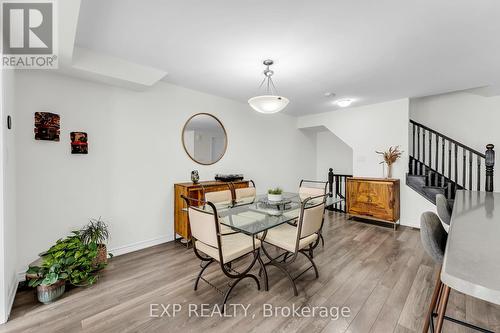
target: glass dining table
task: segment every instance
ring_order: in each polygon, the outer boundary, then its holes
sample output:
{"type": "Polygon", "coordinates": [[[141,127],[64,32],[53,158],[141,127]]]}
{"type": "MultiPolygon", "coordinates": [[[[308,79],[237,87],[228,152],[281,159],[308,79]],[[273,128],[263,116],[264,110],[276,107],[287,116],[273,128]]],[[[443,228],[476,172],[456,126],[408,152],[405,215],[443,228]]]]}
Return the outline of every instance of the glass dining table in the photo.
{"type": "MultiPolygon", "coordinates": [[[[279,225],[296,220],[299,217],[301,208],[301,200],[299,194],[286,192],[282,194],[283,200],[279,201],[271,201],[267,200],[267,195],[258,195],[253,199],[240,201],[233,205],[223,204],[215,204],[220,223],[234,230],[248,235],[253,237],[279,225]]],[[[341,202],[343,199],[336,197],[331,197],[327,196],[326,202],[326,206],[341,202]]],[[[319,203],[313,199],[306,204],[313,205],[319,203]]]]}
{"type": "MultiPolygon", "coordinates": [[[[301,209],[302,201],[298,193],[283,192],[282,201],[269,201],[266,194],[257,196],[253,198],[244,199],[234,204],[222,203],[214,203],[219,218],[220,224],[230,228],[235,232],[240,232],[253,238],[254,250],[256,249],[256,242],[257,238],[262,242],[265,238],[268,230],[289,222],[293,222],[299,218],[301,209]]],[[[345,199],[339,197],[326,195],[326,206],[333,205],[341,202],[345,199]]],[[[320,199],[310,199],[305,206],[318,204],[318,200],[323,200],[322,196],[320,199]]],[[[268,290],[268,283],[267,274],[264,268],[264,274],[265,290],[268,290]]],[[[211,206],[206,205],[197,208],[209,211],[213,213],[211,206]]]]}

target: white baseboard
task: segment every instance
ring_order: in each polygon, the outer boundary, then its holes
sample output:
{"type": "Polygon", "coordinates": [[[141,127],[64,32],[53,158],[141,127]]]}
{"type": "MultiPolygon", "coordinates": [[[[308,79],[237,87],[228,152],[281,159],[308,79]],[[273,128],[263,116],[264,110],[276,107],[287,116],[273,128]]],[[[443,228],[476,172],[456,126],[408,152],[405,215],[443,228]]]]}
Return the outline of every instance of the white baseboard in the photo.
{"type": "Polygon", "coordinates": [[[109,249],[108,248],[108,252],[112,253],[114,256],[118,256],[132,252],[133,252],[157,245],[165,243],[173,240],[172,236],[165,235],[159,237],[130,244],[109,249]]]}
{"type": "MultiPolygon", "coordinates": [[[[113,256],[118,256],[133,252],[164,243],[168,242],[173,241],[173,236],[165,235],[158,237],[154,238],[129,244],[108,249],[108,252],[113,254],[113,256]]],[[[25,281],[25,271],[17,272],[17,280],[16,287],[19,282],[25,281]]]]}

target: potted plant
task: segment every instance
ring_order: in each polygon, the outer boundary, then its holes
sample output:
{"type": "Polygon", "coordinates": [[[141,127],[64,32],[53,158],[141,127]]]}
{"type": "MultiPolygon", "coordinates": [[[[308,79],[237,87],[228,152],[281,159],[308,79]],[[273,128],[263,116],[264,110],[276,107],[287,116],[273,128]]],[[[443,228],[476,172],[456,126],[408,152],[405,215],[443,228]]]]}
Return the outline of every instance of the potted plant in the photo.
{"type": "MultiPolygon", "coordinates": [[[[98,252],[95,261],[95,265],[98,266],[103,264],[107,264],[107,260],[108,256],[106,244],[109,238],[109,233],[107,224],[99,218],[97,219],[90,219],[89,223],[80,231],[80,236],[84,244],[96,244],[98,252]]],[[[112,254],[109,255],[112,256],[112,254]]]]}
{"type": "Polygon", "coordinates": [[[382,152],[376,151],[376,153],[382,155],[383,157],[383,161],[379,163],[382,164],[387,164],[387,173],[386,178],[392,178],[392,165],[401,157],[402,153],[403,152],[399,150],[399,146],[391,147],[393,146],[389,147],[388,151],[382,152]]]}
{"type": "Polygon", "coordinates": [[[71,235],[63,239],[58,240],[54,246],[44,253],[40,254],[43,261],[42,267],[49,267],[58,263],[62,270],[68,274],[67,279],[72,285],[79,286],[84,286],[93,284],[97,279],[97,271],[107,264],[100,264],[96,266],[95,262],[98,252],[98,247],[96,243],[87,244],[83,242],[80,231],[73,231],[71,235]]]}
{"type": "Polygon", "coordinates": [[[283,191],[281,188],[277,187],[276,188],[268,190],[268,200],[271,201],[277,202],[282,201],[283,197],[282,196],[283,191]]]}
{"type": "Polygon", "coordinates": [[[32,277],[27,284],[31,287],[36,287],[37,291],[37,297],[40,302],[47,304],[52,302],[62,296],[65,290],[65,285],[68,274],[64,271],[64,267],[57,263],[52,264],[54,265],[36,266],[30,266],[26,274],[32,277]]]}

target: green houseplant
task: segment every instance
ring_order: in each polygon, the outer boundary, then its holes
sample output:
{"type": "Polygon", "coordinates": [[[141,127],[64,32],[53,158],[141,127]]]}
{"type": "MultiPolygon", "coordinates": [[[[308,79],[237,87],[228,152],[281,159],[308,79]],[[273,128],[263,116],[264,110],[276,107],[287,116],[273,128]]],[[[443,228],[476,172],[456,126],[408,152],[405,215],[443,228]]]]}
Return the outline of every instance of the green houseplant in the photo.
{"type": "Polygon", "coordinates": [[[276,188],[268,190],[268,200],[271,201],[275,201],[275,202],[283,200],[282,199],[282,195],[283,191],[281,188],[277,187],[276,188]]]}
{"type": "MultiPolygon", "coordinates": [[[[109,232],[107,224],[99,218],[97,219],[90,219],[89,223],[80,231],[80,236],[84,244],[96,244],[98,252],[95,261],[95,265],[100,266],[98,265],[107,264],[107,260],[108,256],[106,244],[109,238],[109,232]]],[[[112,256],[112,254],[109,255],[112,256]]]]}
{"type": "Polygon", "coordinates": [[[29,287],[37,287],[37,297],[39,301],[45,304],[51,303],[58,298],[64,293],[66,280],[68,275],[60,264],[54,264],[50,266],[30,266],[27,273],[32,276],[28,283],[29,287]]]}
{"type": "Polygon", "coordinates": [[[95,264],[95,258],[97,257],[98,249],[96,242],[87,244],[83,242],[79,231],[73,231],[71,235],[63,239],[58,240],[54,246],[44,253],[40,254],[42,258],[42,267],[49,267],[56,264],[60,265],[62,270],[68,274],[67,278],[70,283],[76,286],[92,285],[97,279],[97,270],[105,266],[105,264],[100,264],[97,268],[95,264]]]}

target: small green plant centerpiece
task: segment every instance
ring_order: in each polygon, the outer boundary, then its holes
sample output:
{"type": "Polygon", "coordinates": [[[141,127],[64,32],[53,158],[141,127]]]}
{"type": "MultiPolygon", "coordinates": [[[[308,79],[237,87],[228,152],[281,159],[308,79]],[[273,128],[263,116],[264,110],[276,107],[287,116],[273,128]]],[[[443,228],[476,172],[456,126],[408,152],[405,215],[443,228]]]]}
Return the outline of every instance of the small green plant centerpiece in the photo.
{"type": "MultiPolygon", "coordinates": [[[[91,244],[97,244],[98,253],[95,261],[95,265],[100,266],[103,264],[107,264],[107,260],[108,256],[106,244],[109,238],[109,233],[107,224],[99,218],[97,219],[90,219],[89,223],[80,231],[80,235],[83,242],[88,245],[91,244]]],[[[112,255],[110,252],[110,258],[112,255]]]]}
{"type": "Polygon", "coordinates": [[[271,201],[277,202],[282,201],[283,197],[282,196],[283,191],[281,188],[277,187],[276,188],[268,190],[268,200],[271,201]]]}

